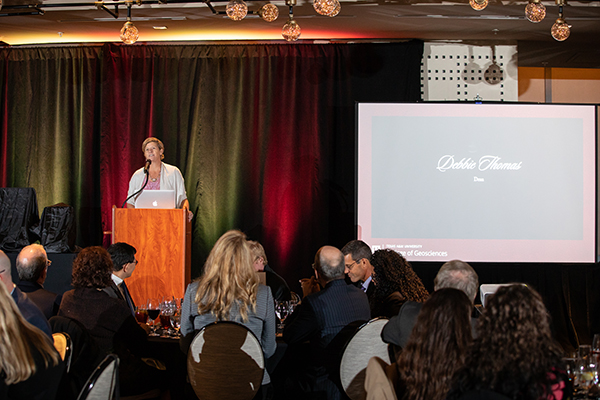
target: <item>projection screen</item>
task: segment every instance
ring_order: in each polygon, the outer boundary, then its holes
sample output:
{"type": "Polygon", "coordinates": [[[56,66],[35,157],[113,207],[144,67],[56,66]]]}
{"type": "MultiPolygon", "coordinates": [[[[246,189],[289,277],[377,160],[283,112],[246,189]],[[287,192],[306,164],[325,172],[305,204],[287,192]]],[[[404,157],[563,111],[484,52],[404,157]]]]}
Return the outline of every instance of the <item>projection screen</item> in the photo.
{"type": "Polygon", "coordinates": [[[445,261],[456,259],[473,262],[540,262],[593,263],[596,259],[596,107],[592,105],[432,103],[394,104],[359,103],[357,129],[357,213],[358,237],[376,249],[389,248],[400,252],[410,261],[445,261]]]}

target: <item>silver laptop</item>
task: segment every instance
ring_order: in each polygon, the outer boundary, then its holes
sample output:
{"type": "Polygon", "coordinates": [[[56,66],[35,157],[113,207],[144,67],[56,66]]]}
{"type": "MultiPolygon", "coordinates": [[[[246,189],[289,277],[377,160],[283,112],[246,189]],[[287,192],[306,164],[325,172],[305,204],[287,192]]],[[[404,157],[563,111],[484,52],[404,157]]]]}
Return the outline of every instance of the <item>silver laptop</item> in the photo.
{"type": "Polygon", "coordinates": [[[176,208],[175,201],[175,190],[144,190],[138,197],[135,203],[135,208],[154,209],[172,209],[176,208]]]}

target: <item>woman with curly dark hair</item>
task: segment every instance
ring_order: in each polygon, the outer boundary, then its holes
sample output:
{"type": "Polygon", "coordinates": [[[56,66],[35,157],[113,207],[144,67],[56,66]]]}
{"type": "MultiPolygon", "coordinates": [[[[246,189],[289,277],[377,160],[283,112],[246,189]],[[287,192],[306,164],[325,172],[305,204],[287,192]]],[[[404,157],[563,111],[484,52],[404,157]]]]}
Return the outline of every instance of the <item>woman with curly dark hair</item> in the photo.
{"type": "Polygon", "coordinates": [[[409,400],[444,400],[450,387],[453,375],[463,364],[472,338],[470,319],[472,304],[463,291],[451,288],[445,288],[435,291],[423,305],[411,335],[404,349],[398,358],[399,381],[397,387],[398,399],[409,400]]]}
{"type": "Polygon", "coordinates": [[[478,336],[474,341],[464,366],[457,374],[448,399],[486,398],[499,394],[511,399],[526,400],[560,400],[567,395],[566,377],[562,371],[562,352],[551,336],[549,315],[539,294],[534,290],[524,285],[516,284],[500,288],[489,300],[478,324],[478,336]]]}
{"type": "Polygon", "coordinates": [[[79,321],[88,331],[98,349],[99,354],[95,362],[96,366],[108,353],[116,353],[120,359],[119,373],[120,377],[120,394],[126,396],[145,393],[161,385],[159,371],[150,367],[141,361],[141,357],[147,357],[149,353],[146,331],[137,323],[125,301],[121,299],[112,297],[104,289],[110,286],[112,282],[111,276],[113,265],[110,255],[103,247],[94,246],[83,249],[74,260],[72,270],[72,284],[74,288],[64,294],[59,310],[58,315],[79,321]]]}
{"type": "Polygon", "coordinates": [[[425,288],[421,280],[416,274],[410,265],[402,255],[390,249],[385,249],[374,252],[371,259],[371,263],[374,269],[373,274],[373,281],[375,285],[375,291],[371,300],[371,307],[372,317],[384,316],[388,318],[397,315],[400,308],[404,302],[408,301],[423,302],[428,298],[429,294],[425,288]]]}

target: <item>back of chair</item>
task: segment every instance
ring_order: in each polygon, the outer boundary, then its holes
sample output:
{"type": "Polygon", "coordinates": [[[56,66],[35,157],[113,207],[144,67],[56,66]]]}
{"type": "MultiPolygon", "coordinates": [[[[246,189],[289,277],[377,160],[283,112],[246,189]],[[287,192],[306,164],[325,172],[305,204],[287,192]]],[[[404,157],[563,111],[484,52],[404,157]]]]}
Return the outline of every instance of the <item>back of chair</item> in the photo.
{"type": "Polygon", "coordinates": [[[253,333],[243,325],[234,322],[222,321],[207,325],[196,335],[189,349],[187,366],[190,382],[198,398],[202,400],[217,399],[240,400],[251,400],[259,389],[263,379],[265,364],[261,344],[253,333]]]}
{"type": "Polygon", "coordinates": [[[119,360],[117,356],[113,354],[109,354],[92,373],[78,397],[77,400],[111,400],[119,398],[118,383],[118,368],[119,360]]]}
{"type": "Polygon", "coordinates": [[[70,369],[73,349],[72,346],[72,342],[69,334],[64,332],[57,332],[53,334],[54,346],[60,355],[65,364],[66,368],[65,372],[69,373],[70,369]]]}
{"type": "MultiPolygon", "coordinates": [[[[71,340],[71,359],[67,366],[68,384],[61,386],[61,391],[68,391],[73,398],[79,394],[87,380],[96,367],[102,360],[103,355],[99,352],[95,342],[85,327],[78,321],[67,317],[59,316],[53,316],[49,320],[53,333],[63,332],[68,334],[71,340]]],[[[62,393],[63,397],[67,398],[67,393],[62,393]]]]}
{"type": "Polygon", "coordinates": [[[340,379],[342,386],[348,397],[352,400],[364,400],[366,396],[364,385],[366,370],[369,360],[374,356],[378,357],[388,364],[390,364],[388,346],[381,338],[381,332],[388,319],[377,318],[368,322],[358,329],[347,345],[343,353],[340,365],[340,379]]]}

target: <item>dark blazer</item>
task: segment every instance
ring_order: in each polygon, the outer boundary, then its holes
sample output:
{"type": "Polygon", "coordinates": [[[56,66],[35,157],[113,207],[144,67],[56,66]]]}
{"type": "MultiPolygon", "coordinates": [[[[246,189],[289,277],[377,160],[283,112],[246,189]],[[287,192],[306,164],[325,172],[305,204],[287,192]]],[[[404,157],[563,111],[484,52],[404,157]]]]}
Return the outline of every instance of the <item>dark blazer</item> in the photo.
{"type": "Polygon", "coordinates": [[[127,396],[144,393],[163,385],[164,381],[158,376],[161,372],[148,366],[142,361],[142,357],[148,357],[153,353],[148,345],[147,334],[139,325],[123,300],[112,298],[105,291],[92,288],[78,288],[65,292],[58,315],[74,319],[80,322],[88,331],[98,348],[101,355],[112,353],[118,354],[120,361],[119,366],[120,388],[122,396],[127,396]]]}
{"type": "Polygon", "coordinates": [[[291,375],[293,382],[291,392],[286,394],[293,395],[295,399],[320,399],[337,400],[342,398],[341,390],[339,384],[339,361],[343,347],[343,339],[349,336],[352,327],[357,327],[357,321],[368,321],[370,317],[370,310],[367,295],[359,288],[348,284],[342,279],[329,282],[323,290],[306,296],[287,319],[282,337],[290,346],[287,351],[291,354],[297,354],[292,363],[295,369],[291,375]],[[306,348],[306,341],[310,342],[306,348]]]}
{"type": "MultiPolygon", "coordinates": [[[[406,301],[400,309],[398,315],[392,317],[382,330],[381,336],[384,342],[398,346],[403,348],[406,344],[416,323],[417,318],[423,304],[412,301],[406,301]]],[[[475,327],[478,319],[471,317],[471,325],[473,337],[476,337],[475,327]]]]}
{"type": "Polygon", "coordinates": [[[374,318],[380,317],[391,318],[398,315],[402,305],[406,302],[406,298],[396,290],[380,302],[378,302],[375,300],[371,301],[371,317],[374,318]]]}
{"type": "Polygon", "coordinates": [[[46,318],[47,319],[58,314],[57,313],[63,296],[44,289],[43,286],[35,282],[21,281],[16,285],[22,292],[26,293],[28,298],[36,304],[41,310],[46,318]]]}
{"type": "Polygon", "coordinates": [[[123,294],[121,291],[113,281],[111,281],[111,285],[102,290],[107,293],[111,298],[119,299],[125,301],[133,316],[135,316],[135,304],[132,299],[127,287],[125,281],[122,282],[123,294]],[[124,297],[123,292],[125,295],[124,297]]]}
{"type": "Polygon", "coordinates": [[[368,321],[370,317],[370,310],[366,294],[360,289],[346,284],[343,279],[328,282],[324,289],[316,293],[306,296],[287,320],[283,334],[283,340],[289,344],[300,343],[308,340],[323,350],[339,332],[347,325],[358,320],[368,321]]]}
{"type": "Polygon", "coordinates": [[[37,306],[17,287],[15,287],[12,293],[12,297],[25,320],[41,330],[52,340],[52,334],[50,326],[46,318],[38,306],[37,306]]]}

